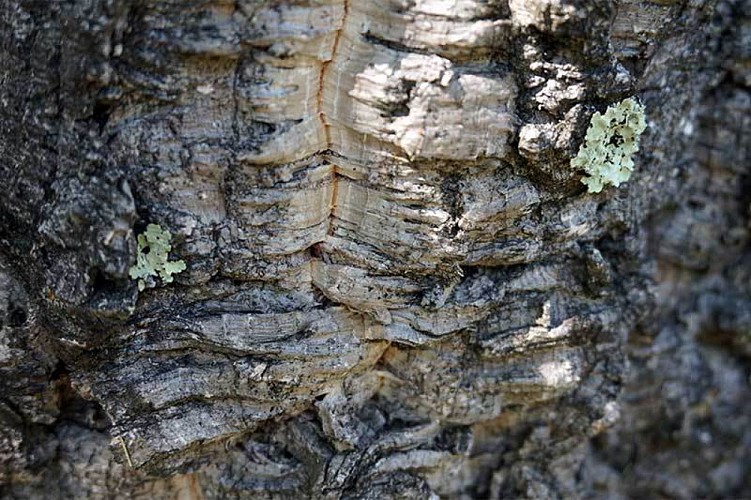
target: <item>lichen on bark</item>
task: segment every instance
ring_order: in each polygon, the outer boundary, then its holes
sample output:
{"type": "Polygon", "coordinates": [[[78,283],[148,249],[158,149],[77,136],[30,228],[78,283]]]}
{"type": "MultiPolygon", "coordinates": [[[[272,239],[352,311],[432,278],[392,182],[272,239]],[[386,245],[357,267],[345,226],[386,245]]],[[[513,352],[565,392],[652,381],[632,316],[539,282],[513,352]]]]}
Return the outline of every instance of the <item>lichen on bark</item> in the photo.
{"type": "Polygon", "coordinates": [[[174,279],[172,275],[183,271],[187,268],[183,260],[169,261],[169,254],[172,248],[171,241],[172,236],[170,232],[155,224],[149,224],[144,232],[137,236],[137,261],[129,270],[129,276],[133,279],[137,279],[139,291],[143,291],[147,285],[147,280],[152,283],[154,278],[160,278],[163,283],[171,283],[174,279]]]}
{"type": "Polygon", "coordinates": [[[587,175],[581,182],[587,186],[590,193],[599,193],[608,184],[617,187],[629,180],[634,168],[633,156],[639,149],[639,137],[647,127],[643,106],[633,98],[629,98],[608,107],[604,114],[595,111],[592,117],[584,139],[578,153],[571,161],[572,168],[583,169],[587,175]]]}

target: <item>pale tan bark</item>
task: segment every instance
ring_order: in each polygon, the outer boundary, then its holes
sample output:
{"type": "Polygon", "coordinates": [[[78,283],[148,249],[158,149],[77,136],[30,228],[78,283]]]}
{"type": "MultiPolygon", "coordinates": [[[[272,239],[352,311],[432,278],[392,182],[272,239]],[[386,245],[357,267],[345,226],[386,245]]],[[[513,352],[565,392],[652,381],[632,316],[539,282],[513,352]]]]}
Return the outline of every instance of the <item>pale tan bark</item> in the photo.
{"type": "MultiPolygon", "coordinates": [[[[311,496],[316,498],[590,496],[610,473],[592,452],[590,439],[617,435],[628,337],[648,323],[673,324],[647,315],[655,305],[675,310],[652,293],[653,265],[690,240],[685,232],[656,230],[652,219],[686,192],[670,173],[684,161],[698,173],[705,166],[695,146],[702,101],[728,71],[743,81],[746,65],[726,69],[732,50],[717,47],[732,36],[713,27],[746,26],[721,10],[743,2],[620,2],[432,0],[72,2],[42,13],[23,2],[4,0],[2,34],[9,49],[0,64],[9,77],[4,96],[28,114],[8,108],[0,123],[10,131],[1,151],[21,164],[0,207],[4,230],[6,303],[23,303],[31,321],[4,331],[1,341],[19,335],[18,357],[0,342],[0,368],[55,380],[40,391],[23,381],[7,387],[16,395],[0,408],[16,419],[2,419],[7,438],[0,445],[11,494],[23,496],[70,473],[64,490],[83,497],[116,494],[150,497],[311,496]],[[591,195],[580,181],[583,173],[570,167],[592,113],[634,94],[645,104],[649,122],[634,176],[625,187],[591,195]],[[151,222],[174,234],[174,256],[188,266],[173,282],[139,292],[127,273],[135,258],[134,236],[151,222]],[[49,425],[38,440],[57,443],[58,456],[36,480],[23,450],[35,448],[20,421],[49,425]],[[23,143],[27,131],[46,147],[23,143]],[[87,446],[96,467],[84,467],[87,446]],[[24,56],[40,63],[24,70],[24,56]]],[[[741,172],[733,172],[728,196],[742,212],[741,172]]],[[[685,203],[686,226],[698,217],[685,203]]],[[[627,490],[615,480],[612,494],[627,490]]]]}

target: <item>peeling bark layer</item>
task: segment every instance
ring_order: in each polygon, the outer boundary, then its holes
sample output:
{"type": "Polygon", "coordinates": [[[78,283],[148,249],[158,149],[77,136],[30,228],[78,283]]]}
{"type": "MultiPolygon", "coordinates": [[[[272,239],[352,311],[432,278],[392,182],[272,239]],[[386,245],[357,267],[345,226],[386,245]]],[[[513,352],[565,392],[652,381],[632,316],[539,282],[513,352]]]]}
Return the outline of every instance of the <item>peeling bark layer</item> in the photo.
{"type": "MultiPolygon", "coordinates": [[[[662,487],[639,473],[637,491],[623,485],[616,458],[641,406],[617,397],[625,379],[627,396],[652,367],[626,374],[626,359],[645,329],[657,340],[687,316],[660,287],[686,279],[702,313],[682,339],[716,328],[746,350],[749,280],[710,281],[748,257],[748,201],[743,193],[748,174],[748,23],[742,2],[419,1],[126,1],[34,2],[1,0],[0,33],[6,51],[0,55],[0,172],[10,181],[0,201],[0,299],[6,304],[0,339],[0,367],[7,376],[0,405],[0,480],[10,496],[39,495],[51,483],[74,495],[203,496],[378,498],[399,495],[425,497],[587,496],[607,487],[611,493],[656,492],[662,487]],[[635,93],[644,101],[649,122],[634,176],[625,188],[589,195],[571,164],[592,113],[635,93]],[[135,258],[135,235],[151,222],[174,233],[173,255],[188,264],[172,285],[139,291],[127,273],[135,258]],[[721,263],[712,258],[732,236],[735,251],[721,263]],[[732,289],[732,298],[710,298],[732,289]],[[727,320],[727,307],[741,311],[727,320]]],[[[730,494],[743,487],[743,470],[731,486],[687,487],[676,496],[730,494]]],[[[748,389],[738,382],[729,404],[739,406],[748,389]]],[[[716,459],[722,471],[741,467],[737,458],[716,459]]]]}

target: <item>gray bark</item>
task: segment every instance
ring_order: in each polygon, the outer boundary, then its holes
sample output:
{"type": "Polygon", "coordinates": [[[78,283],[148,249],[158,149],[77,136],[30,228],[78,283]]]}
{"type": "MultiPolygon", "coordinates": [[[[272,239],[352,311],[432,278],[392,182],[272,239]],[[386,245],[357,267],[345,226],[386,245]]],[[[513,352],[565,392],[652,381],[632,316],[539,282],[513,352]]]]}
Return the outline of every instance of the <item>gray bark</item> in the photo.
{"type": "Polygon", "coordinates": [[[0,174],[6,182],[0,200],[0,493],[7,498],[133,497],[156,498],[432,498],[739,497],[749,490],[751,454],[751,253],[750,249],[751,5],[748,1],[382,0],[268,1],[188,0],[0,0],[0,174]],[[632,95],[646,108],[648,125],[630,182],[589,194],[571,165],[593,114],[632,95]],[[170,285],[155,278],[142,292],[127,273],[136,260],[136,235],[154,223],[173,233],[172,257],[188,264],[170,285]]]}

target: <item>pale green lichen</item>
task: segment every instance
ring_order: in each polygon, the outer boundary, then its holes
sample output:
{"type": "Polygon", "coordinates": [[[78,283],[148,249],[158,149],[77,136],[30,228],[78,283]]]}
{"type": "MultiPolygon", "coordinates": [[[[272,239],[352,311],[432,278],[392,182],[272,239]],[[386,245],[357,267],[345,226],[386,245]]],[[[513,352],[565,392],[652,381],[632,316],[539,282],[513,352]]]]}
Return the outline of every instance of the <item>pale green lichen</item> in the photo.
{"type": "Polygon", "coordinates": [[[173,281],[172,275],[179,273],[186,269],[186,264],[181,260],[169,262],[168,257],[171,250],[171,233],[155,224],[149,224],[145,232],[137,236],[137,263],[129,269],[129,274],[132,279],[138,279],[139,292],[144,290],[148,280],[154,282],[150,278],[159,277],[165,284],[173,281]]]}
{"type": "Polygon", "coordinates": [[[589,193],[598,193],[608,184],[617,187],[629,179],[634,168],[633,154],[639,150],[639,137],[646,127],[644,108],[635,98],[628,98],[617,104],[612,105],[605,111],[604,115],[597,112],[592,116],[585,140],[581,146],[577,155],[570,163],[573,168],[584,170],[588,176],[580,181],[587,185],[589,193]]]}

